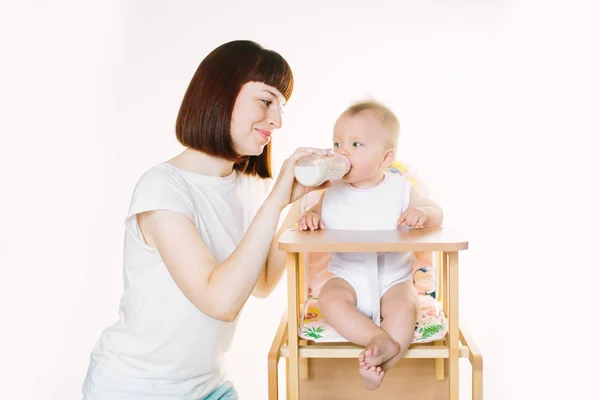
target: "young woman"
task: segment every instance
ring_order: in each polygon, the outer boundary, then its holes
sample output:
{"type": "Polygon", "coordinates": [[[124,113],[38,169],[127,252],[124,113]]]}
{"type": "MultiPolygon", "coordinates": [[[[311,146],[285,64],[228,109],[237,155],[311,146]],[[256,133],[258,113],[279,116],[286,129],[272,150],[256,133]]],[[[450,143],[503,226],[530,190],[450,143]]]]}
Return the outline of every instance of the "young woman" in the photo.
{"type": "MultiPolygon", "coordinates": [[[[176,137],[187,148],[181,154],[148,170],[139,180],[134,190],[126,223],[124,251],[124,293],[121,300],[119,320],[103,332],[93,351],[83,389],[83,397],[88,400],[105,399],[238,399],[233,386],[225,380],[221,368],[221,361],[231,342],[237,317],[250,295],[267,296],[278,282],[284,269],[285,255],[277,250],[277,226],[281,211],[310,190],[295,181],[293,171],[295,163],[306,154],[321,151],[314,149],[298,149],[284,163],[277,179],[267,197],[267,183],[271,177],[269,142],[276,129],[281,128],[281,109],[292,93],[293,77],[288,63],[278,54],[250,41],[234,41],[223,45],[212,51],[201,63],[192,79],[182,102],[176,124],[176,137]]],[[[279,232],[294,225],[300,215],[291,212],[279,232]]]]}

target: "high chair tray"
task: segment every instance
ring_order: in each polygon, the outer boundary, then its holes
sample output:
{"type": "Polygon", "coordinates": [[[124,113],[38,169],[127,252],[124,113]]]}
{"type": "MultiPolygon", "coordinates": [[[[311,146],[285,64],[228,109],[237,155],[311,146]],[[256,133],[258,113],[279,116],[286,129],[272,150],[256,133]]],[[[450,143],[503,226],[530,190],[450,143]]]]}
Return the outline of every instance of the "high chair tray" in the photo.
{"type": "Polygon", "coordinates": [[[468,249],[468,242],[460,233],[444,228],[433,228],[413,229],[400,227],[396,230],[376,231],[321,230],[313,231],[303,231],[292,229],[285,231],[279,239],[279,249],[286,252],[371,252],[375,251],[382,252],[401,252],[408,251],[419,252],[438,251],[453,252],[468,249]]]}

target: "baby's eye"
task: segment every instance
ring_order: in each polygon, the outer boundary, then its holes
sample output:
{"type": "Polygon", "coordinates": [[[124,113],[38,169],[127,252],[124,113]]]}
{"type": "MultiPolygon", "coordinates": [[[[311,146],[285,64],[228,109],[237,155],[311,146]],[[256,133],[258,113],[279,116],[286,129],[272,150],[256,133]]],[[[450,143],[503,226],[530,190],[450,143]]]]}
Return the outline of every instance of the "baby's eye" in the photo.
{"type": "Polygon", "coordinates": [[[351,145],[354,147],[360,147],[364,146],[362,144],[358,142],[355,142],[351,145]]]}
{"type": "Polygon", "coordinates": [[[340,146],[340,144],[338,143],[334,143],[333,146],[335,148],[339,148],[340,146]]]}
{"type": "Polygon", "coordinates": [[[262,99],[261,101],[268,107],[272,104],[272,101],[270,100],[266,100],[262,99]]]}

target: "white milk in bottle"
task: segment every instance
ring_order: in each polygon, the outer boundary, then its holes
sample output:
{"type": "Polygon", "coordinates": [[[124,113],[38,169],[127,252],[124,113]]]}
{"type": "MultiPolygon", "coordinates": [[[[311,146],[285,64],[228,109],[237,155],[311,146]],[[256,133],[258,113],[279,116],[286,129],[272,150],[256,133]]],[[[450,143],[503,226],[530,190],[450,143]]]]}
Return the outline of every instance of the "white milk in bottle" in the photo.
{"type": "Polygon", "coordinates": [[[308,187],[317,187],[329,180],[338,180],[348,173],[350,166],[350,160],[345,156],[337,154],[331,156],[309,155],[298,160],[295,166],[295,176],[299,183],[308,187]]]}

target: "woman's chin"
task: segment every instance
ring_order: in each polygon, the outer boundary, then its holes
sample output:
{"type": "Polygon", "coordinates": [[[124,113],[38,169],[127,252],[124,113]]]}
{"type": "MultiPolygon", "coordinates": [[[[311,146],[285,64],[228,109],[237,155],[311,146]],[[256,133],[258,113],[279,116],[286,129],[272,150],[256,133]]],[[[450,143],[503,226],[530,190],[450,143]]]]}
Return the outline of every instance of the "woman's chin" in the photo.
{"type": "Polygon", "coordinates": [[[255,154],[253,155],[257,156],[261,155],[263,153],[266,146],[266,143],[265,145],[261,145],[257,148],[255,154]]]}
{"type": "Polygon", "coordinates": [[[235,151],[239,154],[243,154],[245,156],[258,156],[262,154],[266,145],[261,143],[262,144],[258,144],[241,149],[243,151],[235,151]]]}
{"type": "Polygon", "coordinates": [[[247,154],[249,156],[259,156],[263,153],[264,149],[265,146],[263,145],[257,148],[251,149],[250,148],[247,154]]]}

